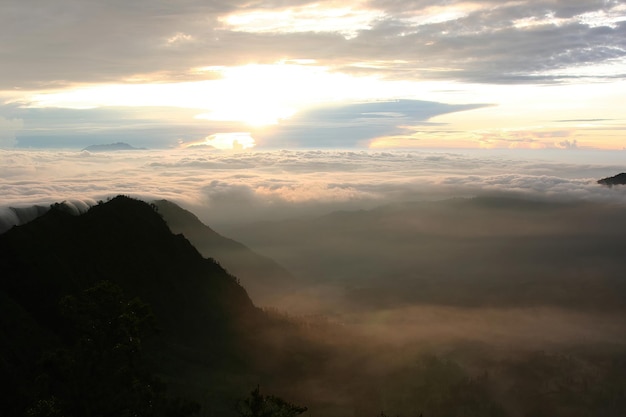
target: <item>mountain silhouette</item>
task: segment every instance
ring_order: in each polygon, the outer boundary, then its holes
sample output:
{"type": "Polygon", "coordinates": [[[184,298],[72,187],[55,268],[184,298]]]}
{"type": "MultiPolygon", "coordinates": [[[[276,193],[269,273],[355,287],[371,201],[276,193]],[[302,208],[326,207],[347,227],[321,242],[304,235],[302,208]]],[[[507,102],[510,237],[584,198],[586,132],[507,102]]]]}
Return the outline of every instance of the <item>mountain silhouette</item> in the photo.
{"type": "Polygon", "coordinates": [[[120,196],[93,207],[85,214],[78,216],[70,214],[62,204],[56,204],[45,214],[29,223],[15,227],[0,236],[0,339],[0,374],[10,376],[4,379],[0,409],[7,411],[23,409],[28,401],[33,381],[41,371],[41,358],[46,353],[68,348],[66,322],[59,306],[64,297],[83,293],[106,282],[122,291],[130,300],[138,297],[151,307],[158,331],[147,343],[150,347],[147,354],[152,370],[180,387],[180,391],[192,391],[180,377],[192,371],[209,375],[222,368],[235,373],[247,370],[247,349],[255,348],[255,329],[259,328],[264,315],[253,304],[242,286],[214,260],[203,258],[184,236],[173,234],[152,205],[126,197],[120,196]]]}
{"type": "Polygon", "coordinates": [[[144,150],[147,148],[136,148],[129,144],[122,142],[116,142],[118,143],[106,144],[96,144],[85,147],[87,148],[82,149],[83,151],[96,152],[121,151],[124,150],[144,150]]]}
{"type": "Polygon", "coordinates": [[[294,286],[295,279],[287,270],[271,259],[256,253],[241,243],[221,235],[200,221],[194,214],[167,200],[159,200],[154,203],[173,233],[184,235],[203,256],[214,258],[228,271],[238,278],[256,304],[271,305],[294,286]]]}
{"type": "MultiPolygon", "coordinates": [[[[494,195],[426,202],[396,203],[367,210],[339,211],[313,218],[299,218],[229,227],[226,234],[271,257],[298,276],[303,285],[332,285],[336,294],[346,300],[341,308],[391,308],[401,305],[425,304],[455,306],[552,306],[593,310],[626,309],[626,284],[622,276],[626,264],[619,248],[624,247],[626,224],[622,206],[597,202],[532,200],[513,196],[494,195]]],[[[329,308],[337,309],[334,301],[329,308]]]]}
{"type": "Polygon", "coordinates": [[[614,176],[601,179],[597,181],[598,184],[605,185],[609,187],[611,187],[614,185],[622,185],[626,184],[626,173],[621,173],[614,176]]]}
{"type": "MultiPolygon", "coordinates": [[[[526,325],[536,328],[540,340],[544,324],[534,317],[535,304],[527,312],[508,299],[514,319],[521,318],[521,337],[512,321],[510,332],[489,331],[490,314],[500,317],[490,303],[480,317],[481,307],[444,309],[444,317],[454,312],[472,317],[470,328],[458,328],[463,335],[476,331],[479,343],[446,341],[447,335],[438,336],[440,323],[450,328],[449,318],[440,322],[428,305],[416,311],[425,314],[423,327],[410,308],[380,309],[376,307],[418,289],[411,296],[437,301],[439,295],[425,279],[411,289],[407,278],[394,288],[371,279],[347,294],[372,303],[371,310],[343,316],[355,323],[340,324],[321,318],[296,317],[255,307],[242,285],[214,259],[203,257],[183,235],[172,232],[164,217],[173,206],[151,204],[120,196],[78,215],[68,204],[55,204],[43,215],[0,236],[0,415],[37,417],[190,416],[201,406],[201,416],[296,415],[309,406],[310,415],[335,416],[399,415],[474,415],[500,417],[511,415],[571,416],[573,411],[581,415],[623,416],[626,408],[626,365],[622,335],[623,309],[605,310],[587,317],[583,306],[559,320],[562,311],[553,310],[559,331],[568,332],[572,317],[594,327],[581,345],[548,337],[538,345],[551,350],[536,356],[523,342],[526,325]],[[397,323],[390,319],[396,313],[403,315],[397,323]],[[604,321],[610,313],[617,325],[604,321]]],[[[374,267],[372,260],[384,261],[380,268],[418,269],[396,261],[407,254],[426,263],[438,253],[453,256],[460,267],[451,271],[475,281],[489,270],[471,271],[470,259],[478,253],[481,264],[494,249],[516,242],[512,249],[497,255],[547,262],[538,255],[550,248],[549,262],[559,255],[556,273],[566,275],[559,288],[569,287],[597,298],[594,304],[609,304],[607,294],[623,300],[623,239],[622,207],[535,203],[518,206],[508,199],[477,199],[387,206],[369,211],[333,213],[293,228],[293,221],[270,229],[290,247],[304,251],[305,266],[350,281],[349,267],[358,267],[359,278],[374,267]],[[576,280],[572,271],[591,264],[599,273],[576,280]],[[576,231],[556,240],[549,236],[564,227],[570,232],[573,223],[576,231]],[[346,262],[325,257],[346,255],[346,262]],[[605,292],[597,292],[597,284],[606,286],[605,292]],[[386,244],[396,251],[384,254],[386,244]],[[548,245],[535,247],[548,238],[548,245]],[[474,247],[476,252],[461,256],[474,247]]],[[[438,290],[485,299],[498,289],[491,280],[483,287],[440,285],[438,290]]],[[[514,269],[507,262],[508,286],[519,293],[514,269]]],[[[204,229],[201,239],[215,238],[215,253],[224,242],[204,229]]],[[[199,226],[182,214],[174,220],[199,226]]],[[[543,332],[558,328],[549,319],[543,332]]],[[[527,274],[540,272],[535,261],[527,274]]],[[[463,284],[440,275],[450,284],[463,284]]],[[[546,284],[535,287],[545,294],[546,284]]],[[[496,272],[505,270],[495,263],[496,272]]]]}

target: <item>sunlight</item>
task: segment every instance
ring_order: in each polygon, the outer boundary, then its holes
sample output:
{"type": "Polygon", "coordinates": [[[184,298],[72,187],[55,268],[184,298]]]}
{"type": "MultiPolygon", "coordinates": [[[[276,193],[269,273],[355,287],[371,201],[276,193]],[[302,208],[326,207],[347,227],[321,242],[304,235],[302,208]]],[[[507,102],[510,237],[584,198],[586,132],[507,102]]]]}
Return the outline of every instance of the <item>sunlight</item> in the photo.
{"type": "Polygon", "coordinates": [[[232,30],[256,33],[287,33],[310,32],[333,32],[341,34],[347,39],[353,38],[362,30],[370,29],[375,21],[385,15],[381,12],[376,10],[361,9],[348,6],[334,7],[323,7],[318,4],[313,4],[276,11],[257,11],[234,13],[219,20],[232,30]]]}
{"type": "Polygon", "coordinates": [[[289,118],[295,113],[295,109],[289,109],[269,106],[265,107],[257,107],[256,104],[243,105],[238,108],[230,108],[226,107],[222,109],[217,109],[209,113],[199,114],[193,117],[198,120],[219,121],[243,122],[253,127],[260,127],[277,124],[280,120],[289,118]]]}
{"type": "Polygon", "coordinates": [[[230,133],[217,133],[206,137],[204,141],[183,145],[187,148],[197,146],[208,146],[222,150],[245,150],[253,148],[256,144],[249,132],[232,132],[230,133]]]}
{"type": "Polygon", "coordinates": [[[233,67],[205,67],[194,70],[206,74],[207,80],[194,82],[166,83],[147,80],[140,84],[114,84],[76,87],[72,89],[35,94],[27,98],[25,107],[38,108],[52,107],[76,109],[90,109],[110,106],[143,107],[173,107],[197,109],[202,112],[195,117],[200,120],[238,122],[256,127],[274,124],[295,114],[298,110],[324,102],[336,102],[348,100],[367,100],[393,97],[394,93],[406,96],[406,88],[393,88],[392,83],[382,81],[374,77],[356,77],[331,71],[327,67],[316,65],[307,60],[291,60],[270,64],[255,64],[233,67]]]}

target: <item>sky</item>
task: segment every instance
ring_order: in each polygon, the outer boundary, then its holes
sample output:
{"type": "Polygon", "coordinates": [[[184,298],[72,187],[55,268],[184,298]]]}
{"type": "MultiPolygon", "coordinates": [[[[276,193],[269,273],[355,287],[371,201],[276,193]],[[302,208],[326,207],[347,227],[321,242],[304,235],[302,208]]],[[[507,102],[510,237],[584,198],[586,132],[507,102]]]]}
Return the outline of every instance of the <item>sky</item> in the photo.
{"type": "Polygon", "coordinates": [[[299,149],[465,149],[624,150],[626,126],[626,2],[607,0],[436,1],[432,0],[307,1],[263,0],[138,0],[134,1],[56,0],[4,0],[0,22],[0,149],[42,148],[81,149],[89,145],[122,142],[151,149],[210,148],[242,150],[299,149]]]}

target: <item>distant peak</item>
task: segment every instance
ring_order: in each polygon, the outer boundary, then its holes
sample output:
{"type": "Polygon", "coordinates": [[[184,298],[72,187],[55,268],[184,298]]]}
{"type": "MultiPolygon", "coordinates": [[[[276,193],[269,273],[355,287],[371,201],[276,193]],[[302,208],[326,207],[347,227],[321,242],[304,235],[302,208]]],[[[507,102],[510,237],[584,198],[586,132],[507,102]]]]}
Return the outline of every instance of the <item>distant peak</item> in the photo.
{"type": "Polygon", "coordinates": [[[614,176],[601,179],[596,182],[599,184],[611,187],[614,185],[622,185],[626,184],[626,173],[621,173],[614,176]]]}
{"type": "Polygon", "coordinates": [[[118,143],[106,144],[101,144],[91,145],[83,149],[83,151],[96,152],[116,151],[125,150],[145,150],[145,148],[137,148],[129,144],[122,142],[116,142],[118,143]]]}

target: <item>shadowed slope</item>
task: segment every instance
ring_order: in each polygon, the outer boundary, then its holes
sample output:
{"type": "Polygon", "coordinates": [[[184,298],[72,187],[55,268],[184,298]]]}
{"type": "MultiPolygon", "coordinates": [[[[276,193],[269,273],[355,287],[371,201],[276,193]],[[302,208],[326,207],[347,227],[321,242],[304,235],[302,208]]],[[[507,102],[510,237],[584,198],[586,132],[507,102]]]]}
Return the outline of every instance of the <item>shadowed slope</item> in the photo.
{"type": "Polygon", "coordinates": [[[0,344],[0,369],[3,375],[14,375],[6,400],[26,395],[20,390],[30,386],[27,381],[38,373],[38,363],[44,351],[63,346],[66,324],[60,312],[59,301],[66,295],[79,293],[105,280],[119,286],[129,298],[139,297],[151,306],[159,332],[152,339],[148,354],[154,369],[168,380],[177,380],[189,370],[205,369],[206,373],[226,368],[230,373],[246,367],[247,349],[254,337],[253,330],[262,316],[237,281],[212,259],[204,259],[183,236],[172,234],[161,217],[146,203],[124,197],[117,197],[109,202],[93,207],[85,215],[75,216],[67,213],[62,205],[56,205],[49,212],[29,223],[15,228],[0,236],[0,290],[1,306],[0,329],[2,338],[12,342],[0,344]]]}
{"type": "Polygon", "coordinates": [[[227,270],[238,278],[256,303],[270,305],[293,287],[294,279],[289,272],[272,260],[254,252],[244,245],[236,241],[223,236],[204,224],[192,213],[167,200],[159,200],[154,203],[174,234],[182,233],[194,245],[203,256],[214,258],[227,270]]]}
{"type": "Polygon", "coordinates": [[[623,250],[626,240],[626,208],[621,205],[590,202],[554,202],[502,196],[485,196],[476,198],[388,205],[371,210],[335,212],[315,219],[299,219],[234,226],[226,233],[279,261],[307,284],[330,287],[348,302],[367,308],[375,306],[386,308],[403,305],[493,306],[504,307],[552,306],[591,310],[626,310],[626,281],[622,273],[626,267],[623,250]]]}
{"type": "Polygon", "coordinates": [[[622,185],[626,184],[626,173],[621,173],[614,176],[601,179],[596,182],[599,184],[611,187],[615,185],[622,185]]]}

